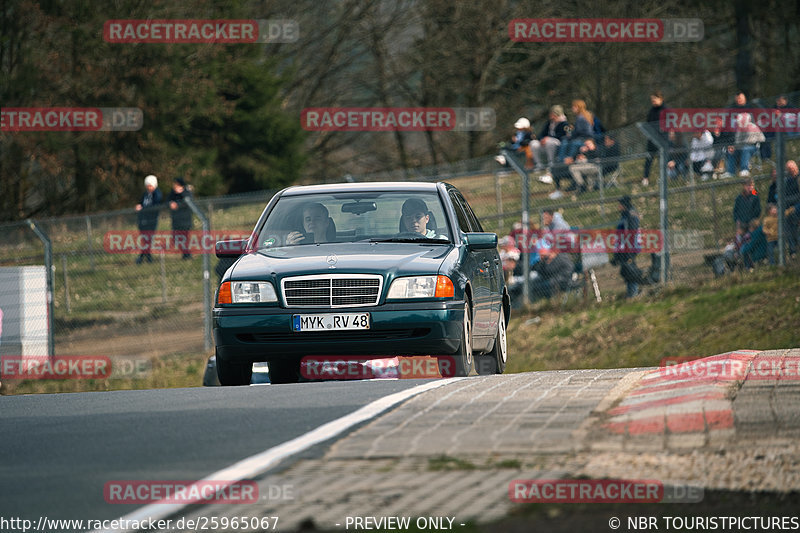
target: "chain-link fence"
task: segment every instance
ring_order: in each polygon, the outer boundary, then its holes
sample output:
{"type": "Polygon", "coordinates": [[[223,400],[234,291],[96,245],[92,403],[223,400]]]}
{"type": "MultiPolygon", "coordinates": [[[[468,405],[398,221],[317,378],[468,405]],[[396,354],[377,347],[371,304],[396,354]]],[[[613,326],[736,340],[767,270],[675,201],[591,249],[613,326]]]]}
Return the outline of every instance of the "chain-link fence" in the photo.
{"type": "MultiPolygon", "coordinates": [[[[213,240],[249,233],[274,190],[234,196],[196,199],[197,212],[191,214],[190,232],[196,232],[202,237],[190,246],[191,257],[184,260],[182,251],[169,238],[172,229],[170,208],[162,205],[156,230],[161,249],[153,245],[150,258],[139,259],[137,212],[131,209],[92,215],[44,219],[0,225],[0,354],[39,354],[80,355],[97,353],[155,355],[184,352],[201,352],[210,346],[210,292],[217,288],[217,259],[213,254],[213,240]],[[204,221],[213,236],[203,240],[204,221]]],[[[502,166],[493,156],[415,170],[344,177],[348,181],[442,180],[455,184],[465,195],[487,230],[506,236],[527,210],[531,223],[541,225],[544,209],[559,210],[571,227],[615,229],[619,217],[617,201],[628,194],[641,218],[641,228],[663,231],[669,253],[664,274],[670,284],[714,278],[713,261],[734,237],[733,204],[742,190],[742,179],[726,176],[722,171],[694,168],[686,138],[665,152],[676,168],[662,165],[658,152],[648,152],[646,135],[634,125],[610,132],[619,153],[602,161],[613,164],[598,174],[586,173],[586,190],[572,189],[573,176],[568,165],[525,172],[523,159],[502,166]],[[642,185],[646,160],[653,157],[650,184],[642,185]],[[562,196],[554,195],[558,176],[562,196]]],[[[767,193],[779,154],[771,138],[771,153],[758,149],[749,165],[760,201],[762,219],[765,214],[767,193]]],[[[609,294],[623,290],[618,269],[601,260],[595,264],[601,293],[609,294]]],[[[782,159],[800,159],[800,138],[786,135],[782,159]]],[[[639,266],[646,271],[652,262],[642,253],[639,266]]],[[[654,254],[653,266],[664,254],[654,254]]]]}
{"type": "Polygon", "coordinates": [[[197,213],[188,212],[189,228],[173,233],[170,208],[163,204],[158,212],[155,232],[143,233],[138,230],[138,213],[132,209],[85,216],[51,218],[3,225],[0,232],[0,355],[84,355],[88,354],[147,355],[200,352],[211,348],[210,299],[218,281],[214,244],[215,240],[248,235],[273,191],[264,191],[251,195],[196,200],[197,213]],[[50,243],[47,250],[42,239],[50,243]]]}

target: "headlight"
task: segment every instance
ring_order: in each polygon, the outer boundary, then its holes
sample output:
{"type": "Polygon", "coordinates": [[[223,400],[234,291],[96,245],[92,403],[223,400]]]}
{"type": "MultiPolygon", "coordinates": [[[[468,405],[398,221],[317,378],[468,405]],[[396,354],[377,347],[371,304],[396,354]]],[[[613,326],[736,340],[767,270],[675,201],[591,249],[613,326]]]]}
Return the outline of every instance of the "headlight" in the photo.
{"type": "Polygon", "coordinates": [[[454,297],[454,287],[452,282],[447,276],[420,276],[418,277],[407,277],[399,278],[393,281],[388,293],[387,299],[404,299],[421,298],[444,297],[454,297]]]}
{"type": "Polygon", "coordinates": [[[268,282],[257,282],[236,281],[232,282],[226,282],[221,285],[218,292],[218,304],[259,303],[266,303],[277,302],[277,295],[272,283],[268,282]]]}

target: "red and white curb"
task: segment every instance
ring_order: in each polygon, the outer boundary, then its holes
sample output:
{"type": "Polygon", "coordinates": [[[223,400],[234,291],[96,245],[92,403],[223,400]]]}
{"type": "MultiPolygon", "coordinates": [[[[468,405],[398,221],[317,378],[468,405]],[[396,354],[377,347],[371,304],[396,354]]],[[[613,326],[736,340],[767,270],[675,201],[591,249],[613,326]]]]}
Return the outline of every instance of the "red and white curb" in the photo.
{"type": "Polygon", "coordinates": [[[615,407],[607,412],[611,417],[604,426],[610,433],[627,435],[684,434],[712,432],[722,430],[732,430],[734,425],[732,394],[747,377],[754,358],[761,352],[752,350],[741,350],[672,365],[665,365],[645,374],[634,389],[615,407]]]}

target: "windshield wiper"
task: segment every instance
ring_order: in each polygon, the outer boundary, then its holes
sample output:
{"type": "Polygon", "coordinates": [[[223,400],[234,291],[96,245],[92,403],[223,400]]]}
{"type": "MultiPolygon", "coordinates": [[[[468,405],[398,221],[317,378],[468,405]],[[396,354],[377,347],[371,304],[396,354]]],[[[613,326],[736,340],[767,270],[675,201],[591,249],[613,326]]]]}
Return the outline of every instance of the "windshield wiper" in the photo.
{"type": "Polygon", "coordinates": [[[422,237],[418,238],[402,237],[398,237],[394,238],[375,238],[369,239],[369,242],[380,243],[409,243],[432,244],[450,244],[451,240],[440,238],[430,238],[422,237]]]}

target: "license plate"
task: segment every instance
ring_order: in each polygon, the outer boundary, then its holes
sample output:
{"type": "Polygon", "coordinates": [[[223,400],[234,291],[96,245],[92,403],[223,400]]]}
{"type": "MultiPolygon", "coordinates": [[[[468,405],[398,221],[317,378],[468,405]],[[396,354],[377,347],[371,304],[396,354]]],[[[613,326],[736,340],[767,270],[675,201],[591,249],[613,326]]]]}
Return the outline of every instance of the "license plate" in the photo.
{"type": "Polygon", "coordinates": [[[364,330],[370,327],[369,313],[341,313],[337,314],[301,315],[293,315],[292,324],[292,328],[294,332],[307,331],[332,331],[355,330],[364,330]]]}

